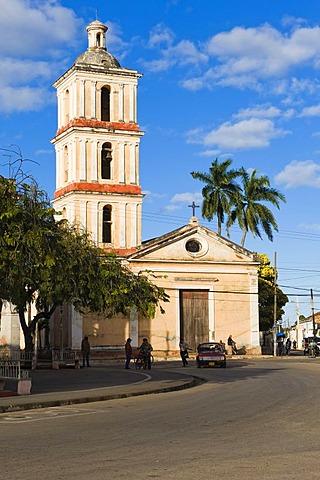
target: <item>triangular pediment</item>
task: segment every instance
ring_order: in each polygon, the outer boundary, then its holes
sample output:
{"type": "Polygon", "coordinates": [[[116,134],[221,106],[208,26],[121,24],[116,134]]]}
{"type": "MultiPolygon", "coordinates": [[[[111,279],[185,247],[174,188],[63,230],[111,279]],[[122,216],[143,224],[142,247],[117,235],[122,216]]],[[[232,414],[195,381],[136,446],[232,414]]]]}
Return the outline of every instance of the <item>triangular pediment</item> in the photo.
{"type": "Polygon", "coordinates": [[[131,260],[140,259],[154,261],[169,261],[196,262],[239,263],[260,263],[253,253],[223,237],[219,236],[208,228],[201,226],[198,222],[194,222],[166,234],[143,243],[139,250],[129,257],[131,260]]]}

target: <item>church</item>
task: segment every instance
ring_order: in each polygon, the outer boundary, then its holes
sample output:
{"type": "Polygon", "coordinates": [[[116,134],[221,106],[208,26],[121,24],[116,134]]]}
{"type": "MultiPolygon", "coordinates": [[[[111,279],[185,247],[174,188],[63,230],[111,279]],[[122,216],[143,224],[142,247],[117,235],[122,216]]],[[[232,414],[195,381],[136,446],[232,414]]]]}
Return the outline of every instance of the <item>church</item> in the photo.
{"type": "Polygon", "coordinates": [[[151,271],[158,285],[164,287],[171,301],[163,305],[165,313],[158,311],[153,319],[139,318],[134,308],[128,317],[106,318],[102,315],[77,313],[71,306],[66,306],[54,315],[51,324],[51,346],[79,349],[83,336],[88,335],[92,348],[107,349],[123,346],[127,337],[131,337],[133,346],[140,344],[143,337],[147,337],[152,344],[155,352],[173,354],[178,351],[180,338],[184,338],[193,349],[202,341],[225,341],[231,333],[238,346],[248,353],[260,353],[258,301],[258,260],[253,253],[201,225],[194,214],[187,225],[150,240],[142,241],[142,212],[143,194],[139,179],[139,149],[143,134],[137,121],[138,83],[141,75],[138,71],[122,67],[115,57],[108,52],[106,45],[107,26],[97,20],[87,26],[88,48],[54,84],[57,92],[58,114],[58,125],[56,134],[52,141],[56,154],[56,183],[53,206],[62,217],[88,231],[94,243],[105,251],[114,251],[135,272],[151,271]]]}

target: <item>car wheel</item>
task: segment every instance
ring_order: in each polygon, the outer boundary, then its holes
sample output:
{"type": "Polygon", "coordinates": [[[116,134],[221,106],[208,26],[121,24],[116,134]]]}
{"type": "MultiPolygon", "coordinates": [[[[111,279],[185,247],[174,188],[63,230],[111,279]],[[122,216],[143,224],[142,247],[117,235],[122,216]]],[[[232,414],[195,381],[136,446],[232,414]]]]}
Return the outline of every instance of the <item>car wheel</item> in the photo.
{"type": "Polygon", "coordinates": [[[201,365],[198,361],[196,365],[198,367],[196,368],[201,368],[201,365]]]}
{"type": "Polygon", "coordinates": [[[224,364],[221,364],[221,368],[226,368],[226,363],[222,363],[224,364]]]}

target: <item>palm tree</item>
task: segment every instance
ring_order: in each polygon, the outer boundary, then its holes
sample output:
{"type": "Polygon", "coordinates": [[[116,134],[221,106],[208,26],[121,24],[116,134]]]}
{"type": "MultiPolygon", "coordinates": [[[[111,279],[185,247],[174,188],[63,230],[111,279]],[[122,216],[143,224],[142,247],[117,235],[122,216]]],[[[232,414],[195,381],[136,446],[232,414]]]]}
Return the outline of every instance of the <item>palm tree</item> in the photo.
{"type": "Polygon", "coordinates": [[[238,198],[238,194],[241,188],[233,180],[239,176],[239,171],[233,169],[228,170],[233,161],[230,158],[220,163],[217,157],[212,163],[208,173],[196,172],[190,172],[194,179],[198,179],[206,184],[202,190],[203,201],[202,204],[202,217],[210,221],[211,221],[216,214],[218,222],[218,235],[221,235],[221,227],[224,220],[225,213],[230,214],[230,205],[234,204],[235,198],[238,198]]]}
{"type": "Polygon", "coordinates": [[[285,202],[285,196],[280,192],[270,186],[270,181],[268,177],[264,175],[258,176],[258,172],[255,168],[250,175],[242,167],[239,172],[242,179],[242,189],[238,193],[234,203],[234,208],[231,212],[227,224],[228,231],[236,220],[243,232],[240,246],[244,246],[246,236],[249,230],[255,235],[262,238],[260,228],[261,226],[270,241],[273,241],[273,236],[272,229],[278,232],[278,227],[275,219],[272,213],[262,202],[270,202],[279,209],[279,201],[285,202]]]}

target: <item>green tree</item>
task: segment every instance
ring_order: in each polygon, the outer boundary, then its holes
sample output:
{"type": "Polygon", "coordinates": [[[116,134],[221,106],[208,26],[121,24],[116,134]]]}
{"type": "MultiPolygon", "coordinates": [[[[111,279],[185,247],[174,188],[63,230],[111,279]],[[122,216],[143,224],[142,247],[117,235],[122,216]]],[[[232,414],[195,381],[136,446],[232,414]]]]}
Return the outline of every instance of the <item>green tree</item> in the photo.
{"type": "Polygon", "coordinates": [[[230,214],[227,224],[228,231],[233,224],[237,221],[243,233],[240,246],[244,246],[245,241],[248,231],[252,231],[253,235],[262,238],[261,227],[271,242],[273,239],[272,229],[278,231],[278,227],[275,219],[271,211],[266,207],[265,203],[270,203],[279,209],[280,201],[286,202],[283,194],[270,186],[270,181],[268,177],[264,175],[259,176],[257,170],[253,170],[250,175],[243,167],[239,172],[242,182],[242,188],[237,193],[236,199],[233,197],[235,205],[230,214]]]}
{"type": "Polygon", "coordinates": [[[239,193],[239,187],[235,181],[239,174],[238,170],[229,169],[232,163],[231,158],[220,162],[217,157],[212,163],[208,173],[198,172],[193,171],[191,174],[193,178],[202,181],[205,185],[202,190],[203,201],[202,204],[202,217],[210,221],[216,216],[218,221],[218,234],[221,235],[221,229],[225,215],[230,213],[230,206],[234,203],[235,199],[239,193]]]}
{"type": "Polygon", "coordinates": [[[67,224],[64,220],[55,221],[55,213],[45,193],[39,189],[34,181],[21,178],[8,179],[0,176],[0,300],[12,303],[19,315],[20,323],[24,334],[26,350],[33,351],[33,337],[37,323],[42,319],[49,319],[56,308],[64,303],[72,304],[79,312],[87,309],[110,316],[116,313],[127,314],[130,308],[134,307],[144,316],[152,316],[161,301],[165,302],[170,299],[163,289],[153,284],[148,273],[140,273],[135,275],[114,255],[105,255],[92,244],[86,234],[67,224]],[[31,302],[35,304],[37,313],[28,325],[26,313],[31,302]]]}
{"type": "MultiPolygon", "coordinates": [[[[272,328],[274,321],[274,283],[275,273],[274,269],[270,264],[270,260],[266,254],[256,254],[257,256],[262,262],[258,270],[259,311],[259,327],[260,331],[268,331],[272,328]]],[[[277,300],[276,321],[280,320],[285,312],[284,312],[283,308],[288,301],[288,298],[277,285],[276,289],[277,293],[277,300]]]]}

